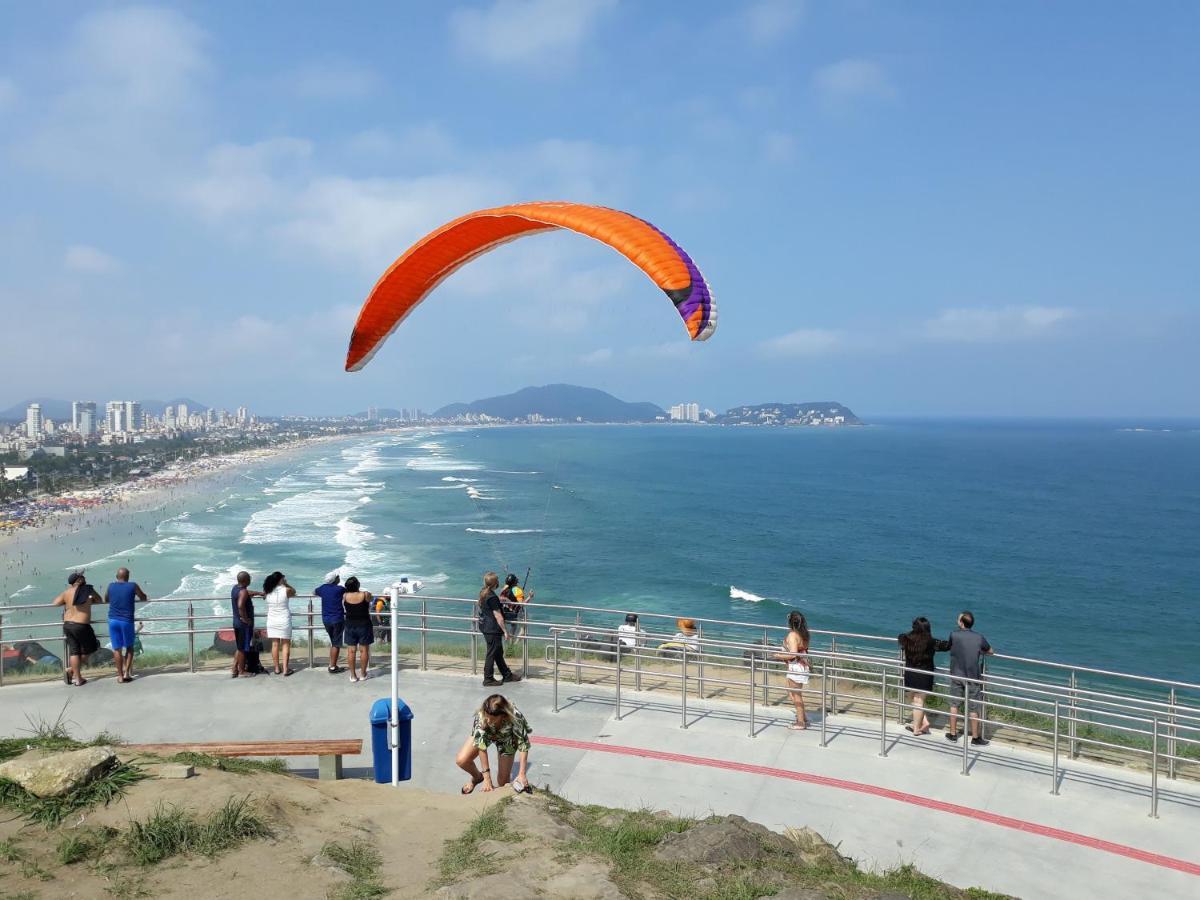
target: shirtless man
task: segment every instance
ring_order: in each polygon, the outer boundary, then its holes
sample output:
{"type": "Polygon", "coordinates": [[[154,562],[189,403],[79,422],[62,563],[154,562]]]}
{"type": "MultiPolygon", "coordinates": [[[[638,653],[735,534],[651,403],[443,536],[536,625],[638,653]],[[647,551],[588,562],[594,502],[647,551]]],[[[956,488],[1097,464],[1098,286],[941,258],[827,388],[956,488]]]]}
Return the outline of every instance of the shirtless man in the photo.
{"type": "Polygon", "coordinates": [[[99,644],[91,624],[91,608],[93,604],[106,602],[85,579],[83,571],[77,571],[68,578],[68,587],[54,601],[53,606],[64,606],[63,627],[68,656],[67,683],[79,686],[87,684],[81,675],[82,660],[99,650],[99,644]]]}

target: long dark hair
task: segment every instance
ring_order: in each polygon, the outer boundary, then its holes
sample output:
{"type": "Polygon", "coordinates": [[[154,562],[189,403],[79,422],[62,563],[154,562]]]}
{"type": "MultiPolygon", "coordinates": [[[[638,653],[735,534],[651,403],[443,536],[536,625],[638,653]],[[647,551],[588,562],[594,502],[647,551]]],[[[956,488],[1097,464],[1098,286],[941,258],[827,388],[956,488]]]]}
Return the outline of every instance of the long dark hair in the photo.
{"type": "Polygon", "coordinates": [[[788,617],[788,627],[794,632],[799,634],[805,647],[809,646],[810,638],[810,632],[805,618],[803,614],[797,610],[793,610],[788,617]]]}
{"type": "Polygon", "coordinates": [[[278,571],[274,571],[265,578],[263,584],[263,590],[264,594],[270,594],[284,579],[284,574],[278,571]]]}
{"type": "Polygon", "coordinates": [[[484,574],[484,585],[479,594],[479,602],[482,603],[491,594],[492,594],[499,585],[499,578],[495,572],[490,571],[484,574]]]}
{"type": "Polygon", "coordinates": [[[344,584],[346,594],[347,593],[356,593],[360,591],[360,583],[356,576],[352,576],[347,578],[344,584]]]}
{"type": "Polygon", "coordinates": [[[933,641],[930,621],[925,617],[921,616],[914,619],[912,623],[912,628],[910,632],[901,636],[900,643],[906,654],[922,655],[927,652],[933,641]]]}

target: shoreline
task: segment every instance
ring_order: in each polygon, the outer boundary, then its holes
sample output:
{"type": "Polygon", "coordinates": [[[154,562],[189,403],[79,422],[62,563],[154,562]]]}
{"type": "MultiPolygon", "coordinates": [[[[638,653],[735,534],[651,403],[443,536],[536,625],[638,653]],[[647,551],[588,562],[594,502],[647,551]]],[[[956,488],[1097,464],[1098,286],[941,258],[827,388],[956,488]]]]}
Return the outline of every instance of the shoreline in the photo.
{"type": "Polygon", "coordinates": [[[40,499],[48,501],[64,501],[68,504],[61,510],[49,510],[36,523],[0,530],[0,550],[19,544],[35,545],[47,538],[75,534],[89,526],[83,521],[92,515],[137,514],[153,511],[189,497],[198,490],[208,488],[216,479],[233,474],[239,469],[276,462],[322,445],[357,439],[365,435],[323,435],[293,442],[277,447],[250,449],[220,456],[203,457],[137,480],[123,482],[99,488],[65,492],[40,499]]]}

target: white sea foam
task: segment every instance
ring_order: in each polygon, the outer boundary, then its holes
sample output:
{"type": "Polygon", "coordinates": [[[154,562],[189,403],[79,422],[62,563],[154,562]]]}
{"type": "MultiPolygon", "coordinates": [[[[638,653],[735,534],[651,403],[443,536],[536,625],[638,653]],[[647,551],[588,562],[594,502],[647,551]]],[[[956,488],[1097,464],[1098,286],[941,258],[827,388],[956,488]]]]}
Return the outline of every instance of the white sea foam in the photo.
{"type": "Polygon", "coordinates": [[[444,482],[450,482],[473,483],[479,479],[453,476],[446,476],[440,480],[444,482]]]}
{"type": "Polygon", "coordinates": [[[35,590],[35,586],[31,584],[27,584],[26,586],[20,589],[14,593],[10,595],[10,599],[15,598],[31,591],[35,590]]]}
{"type": "Polygon", "coordinates": [[[543,474],[539,471],[523,471],[501,470],[488,470],[498,474],[521,475],[538,475],[543,474]]]}
{"type": "Polygon", "coordinates": [[[730,586],[729,593],[730,598],[733,599],[756,603],[761,602],[767,598],[738,588],[734,586],[730,586]]]}
{"type": "Polygon", "coordinates": [[[372,502],[372,498],[365,495],[361,497],[356,501],[360,504],[366,504],[372,502]]]}
{"type": "Polygon", "coordinates": [[[468,461],[445,457],[419,457],[411,459],[406,462],[406,467],[420,471],[441,472],[468,471],[479,471],[484,467],[468,461]]]}
{"type": "Polygon", "coordinates": [[[68,566],[63,569],[65,571],[73,571],[77,569],[85,569],[100,565],[106,562],[123,558],[128,556],[140,550],[148,549],[152,546],[147,543],[142,543],[131,548],[117,552],[93,561],[68,566]]]}
{"type": "Polygon", "coordinates": [[[450,485],[436,485],[422,486],[420,490],[461,490],[468,486],[464,484],[452,484],[450,485]]]}
{"type": "Polygon", "coordinates": [[[469,527],[464,530],[467,532],[489,535],[503,535],[534,534],[543,533],[543,529],[507,529],[503,528],[495,529],[484,529],[469,527]]]}

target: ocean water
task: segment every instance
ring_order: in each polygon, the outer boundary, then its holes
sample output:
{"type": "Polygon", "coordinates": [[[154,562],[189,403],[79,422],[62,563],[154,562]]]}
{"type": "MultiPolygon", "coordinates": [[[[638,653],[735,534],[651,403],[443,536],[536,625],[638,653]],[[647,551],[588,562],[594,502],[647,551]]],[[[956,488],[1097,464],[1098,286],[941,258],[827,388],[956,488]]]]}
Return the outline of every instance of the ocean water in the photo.
{"type": "MultiPolygon", "coordinates": [[[[865,428],[784,430],[667,426],[562,426],[407,432],[321,447],[283,467],[257,469],[165,519],[135,527],[110,522],[112,546],[95,558],[105,533],[98,525],[84,560],[63,552],[32,575],[9,559],[2,577],[9,603],[30,602],[56,590],[71,566],[91,562],[95,582],[123,563],[155,597],[226,596],[240,567],[261,576],[277,567],[303,592],[335,568],[378,593],[400,574],[423,579],[427,592],[472,596],[485,569],[525,572],[540,600],[782,624],[789,609],[801,609],[813,628],[887,634],[905,630],[915,615],[929,616],[938,632],[950,631],[959,609],[973,609],[980,629],[1001,652],[1185,679],[1200,680],[1200,428],[1130,431],[1111,423],[1065,424],[893,423],[865,428]]],[[[224,617],[228,603],[220,600],[205,610],[224,617]]]]}

